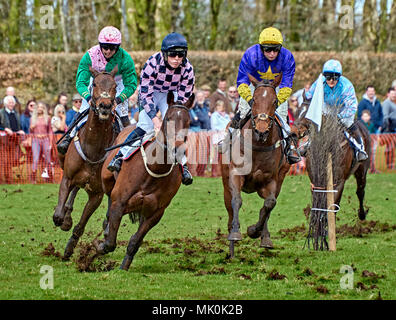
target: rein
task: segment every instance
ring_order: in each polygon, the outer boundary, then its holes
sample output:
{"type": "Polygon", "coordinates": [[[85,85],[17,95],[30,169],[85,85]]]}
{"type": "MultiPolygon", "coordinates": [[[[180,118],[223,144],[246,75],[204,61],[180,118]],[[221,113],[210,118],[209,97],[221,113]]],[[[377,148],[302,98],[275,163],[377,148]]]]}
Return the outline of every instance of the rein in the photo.
{"type": "MultiPolygon", "coordinates": [[[[147,158],[143,145],[141,145],[140,148],[144,164],[146,170],[149,175],[155,178],[160,178],[168,176],[173,170],[175,165],[176,165],[176,161],[173,162],[169,171],[162,174],[158,174],[152,171],[148,168],[147,159],[147,158]]],[[[189,109],[183,105],[179,104],[175,104],[168,107],[168,109],[175,108],[183,109],[184,110],[188,112],[189,112],[189,109]]],[[[164,150],[168,150],[169,148],[166,142],[164,143],[160,142],[157,138],[155,141],[164,150]]],[[[164,130],[164,137],[166,140],[167,134],[166,129],[166,125],[164,124],[165,125],[164,130]]]]}

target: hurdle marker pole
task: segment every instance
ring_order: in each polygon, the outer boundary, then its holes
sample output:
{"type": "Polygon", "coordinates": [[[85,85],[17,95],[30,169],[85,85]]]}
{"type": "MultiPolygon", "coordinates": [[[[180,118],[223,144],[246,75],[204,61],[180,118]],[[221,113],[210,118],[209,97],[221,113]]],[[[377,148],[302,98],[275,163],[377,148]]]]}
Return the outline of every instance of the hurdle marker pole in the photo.
{"type": "Polygon", "coordinates": [[[333,182],[332,161],[332,157],[331,153],[328,154],[327,169],[327,206],[329,211],[327,212],[328,228],[329,250],[332,251],[336,251],[336,225],[335,212],[331,211],[332,206],[333,208],[334,200],[334,194],[332,191],[334,187],[333,186],[333,182]]]}

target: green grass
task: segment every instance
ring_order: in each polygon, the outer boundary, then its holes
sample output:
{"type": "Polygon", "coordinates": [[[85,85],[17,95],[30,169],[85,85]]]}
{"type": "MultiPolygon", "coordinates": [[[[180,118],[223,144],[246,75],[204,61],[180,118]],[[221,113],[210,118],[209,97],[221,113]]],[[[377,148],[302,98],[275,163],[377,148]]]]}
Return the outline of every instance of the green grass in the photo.
{"type": "MultiPolygon", "coordinates": [[[[0,185],[0,299],[238,299],[338,299],[343,300],[368,299],[396,299],[395,229],[391,227],[396,224],[396,200],[395,196],[396,174],[368,175],[365,204],[370,208],[367,220],[378,222],[362,224],[366,228],[373,227],[372,232],[358,235],[348,234],[337,234],[337,252],[318,252],[304,248],[305,233],[294,227],[308,225],[303,210],[310,202],[309,180],[306,176],[287,176],[277,204],[269,221],[269,227],[275,248],[269,251],[259,248],[259,239],[251,240],[246,234],[246,227],[256,222],[264,201],[256,195],[243,194],[243,204],[240,215],[241,230],[244,239],[236,244],[236,259],[228,260],[227,217],[223,202],[221,179],[195,178],[194,185],[181,187],[159,224],[148,233],[128,272],[118,270],[126,249],[126,243],[137,228],[125,216],[121,224],[118,238],[119,244],[116,250],[101,259],[102,264],[116,263],[112,271],[79,272],[76,261],[82,247],[78,246],[72,259],[66,262],[54,256],[43,256],[43,251],[51,243],[61,254],[72,232],[64,232],[54,226],[52,220],[53,210],[57,202],[58,185],[0,185]],[[53,267],[54,288],[49,290],[40,289],[40,268],[46,265],[53,267]],[[354,273],[354,289],[341,289],[340,284],[341,275],[340,268],[344,265],[352,266],[354,273]]],[[[346,185],[340,211],[337,215],[337,226],[356,224],[358,203],[355,193],[355,182],[352,177],[346,185]]],[[[105,200],[89,222],[81,242],[89,243],[100,230],[106,209],[105,200]]],[[[82,191],[75,201],[73,218],[75,224],[87,197],[82,191]]]]}

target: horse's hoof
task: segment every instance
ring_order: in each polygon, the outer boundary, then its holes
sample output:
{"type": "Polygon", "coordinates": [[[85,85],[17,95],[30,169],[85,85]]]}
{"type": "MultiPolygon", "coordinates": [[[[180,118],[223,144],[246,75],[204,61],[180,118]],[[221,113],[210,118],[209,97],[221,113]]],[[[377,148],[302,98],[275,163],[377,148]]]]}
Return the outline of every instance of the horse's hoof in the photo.
{"type": "Polygon", "coordinates": [[[238,241],[242,240],[242,237],[240,232],[231,232],[228,237],[228,240],[231,241],[238,241]]]}
{"type": "Polygon", "coordinates": [[[254,239],[258,238],[261,234],[261,230],[257,230],[255,226],[256,225],[251,225],[253,226],[249,226],[247,230],[247,233],[250,238],[254,239]]]}
{"type": "Polygon", "coordinates": [[[362,210],[364,211],[359,211],[359,212],[358,216],[361,221],[367,220],[366,219],[366,217],[368,213],[368,210],[362,210]]]}
{"type": "Polygon", "coordinates": [[[71,217],[67,218],[66,216],[61,226],[60,225],[60,229],[64,231],[68,231],[72,228],[73,222],[71,217]]]}
{"type": "Polygon", "coordinates": [[[56,226],[58,227],[62,225],[64,221],[64,219],[54,214],[53,219],[53,221],[55,225],[56,226]]]}
{"type": "Polygon", "coordinates": [[[272,241],[268,238],[261,238],[261,240],[260,247],[263,248],[272,249],[274,248],[273,245],[272,241]]]}

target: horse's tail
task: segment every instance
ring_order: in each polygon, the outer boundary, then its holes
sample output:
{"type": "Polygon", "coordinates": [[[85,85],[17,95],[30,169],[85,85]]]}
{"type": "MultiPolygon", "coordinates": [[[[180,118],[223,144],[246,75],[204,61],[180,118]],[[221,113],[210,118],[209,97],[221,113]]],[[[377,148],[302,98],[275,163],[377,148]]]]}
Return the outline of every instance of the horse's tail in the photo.
{"type": "Polygon", "coordinates": [[[133,213],[129,213],[129,218],[132,223],[133,224],[134,224],[140,220],[140,213],[136,212],[131,212],[133,213]]]}

